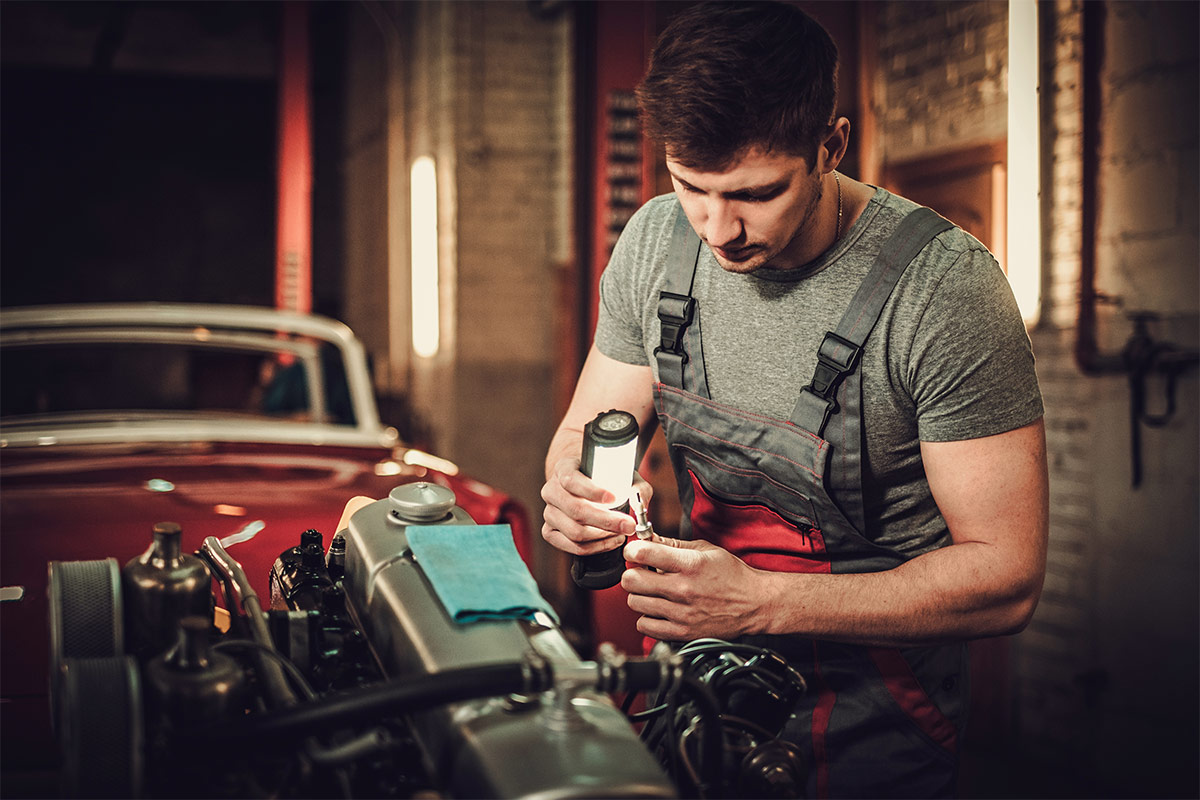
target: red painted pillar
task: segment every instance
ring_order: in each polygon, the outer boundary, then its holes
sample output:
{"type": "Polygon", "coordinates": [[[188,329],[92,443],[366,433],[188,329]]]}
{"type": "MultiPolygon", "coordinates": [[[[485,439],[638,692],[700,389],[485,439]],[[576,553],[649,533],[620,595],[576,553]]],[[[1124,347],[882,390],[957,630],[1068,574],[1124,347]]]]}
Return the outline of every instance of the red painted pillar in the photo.
{"type": "Polygon", "coordinates": [[[588,306],[590,313],[587,323],[588,342],[595,327],[599,278],[609,259],[613,239],[623,226],[624,213],[618,206],[626,204],[613,196],[613,190],[635,193],[634,209],[653,195],[653,152],[643,144],[639,146],[640,159],[632,162],[611,151],[615,138],[613,134],[614,117],[620,122],[621,114],[614,114],[613,102],[632,100],[632,91],[643,77],[656,33],[655,22],[656,4],[651,0],[636,2],[602,2],[595,6],[595,55],[592,118],[595,124],[591,167],[594,186],[588,306]]]}
{"type": "Polygon", "coordinates": [[[308,8],[305,2],[284,2],[281,7],[278,134],[278,186],[275,306],[281,309],[309,312],[312,304],[311,260],[312,240],[311,219],[312,157],[309,84],[309,63],[308,8]]]}
{"type": "MultiPolygon", "coordinates": [[[[591,95],[593,128],[591,163],[593,189],[591,231],[591,252],[588,259],[587,298],[586,340],[590,345],[596,322],[600,276],[608,262],[614,241],[631,213],[654,193],[654,154],[636,128],[636,115],[631,105],[633,89],[643,77],[656,33],[656,3],[652,0],[633,2],[601,2],[594,5],[594,78],[591,95]]],[[[628,654],[638,654],[643,646],[643,638],[635,628],[637,615],[628,609],[626,592],[618,586],[605,590],[586,593],[581,600],[589,615],[594,642],[609,641],[628,654]]]]}

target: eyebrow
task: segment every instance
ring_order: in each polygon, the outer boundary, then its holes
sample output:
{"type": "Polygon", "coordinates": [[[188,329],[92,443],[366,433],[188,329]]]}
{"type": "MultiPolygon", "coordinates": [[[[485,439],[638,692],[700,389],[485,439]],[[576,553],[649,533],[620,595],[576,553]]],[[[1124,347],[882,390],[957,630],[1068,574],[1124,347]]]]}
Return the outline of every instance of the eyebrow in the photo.
{"type": "MultiPolygon", "coordinates": [[[[788,178],[760,185],[742,187],[738,189],[731,190],[719,193],[725,198],[743,196],[766,196],[786,188],[789,182],[788,178]]],[[[669,174],[683,186],[698,191],[703,191],[676,174],[668,169],[669,174]]]]}

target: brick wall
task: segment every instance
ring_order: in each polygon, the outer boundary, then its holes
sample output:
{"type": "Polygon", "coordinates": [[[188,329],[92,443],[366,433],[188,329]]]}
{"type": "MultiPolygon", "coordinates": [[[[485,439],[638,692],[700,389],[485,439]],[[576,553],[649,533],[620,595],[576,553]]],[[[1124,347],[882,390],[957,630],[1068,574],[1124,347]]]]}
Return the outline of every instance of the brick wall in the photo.
{"type": "Polygon", "coordinates": [[[934,0],[882,3],[879,12],[879,73],[876,78],[876,102],[884,159],[894,162],[1004,137],[1006,126],[1007,3],[994,1],[945,3],[934,0]]]}
{"type": "Polygon", "coordinates": [[[1043,325],[1033,335],[1046,412],[1046,431],[1050,473],[1050,537],[1043,597],[1033,621],[1016,642],[1017,723],[1023,750],[1056,754],[1063,762],[1063,780],[1076,785],[1086,779],[1078,774],[1086,753],[1094,747],[1083,722],[1094,707],[1095,689],[1101,677],[1092,670],[1091,643],[1094,626],[1092,569],[1096,562],[1095,511],[1090,439],[1095,411],[1095,384],[1083,379],[1073,361],[1074,331],[1082,256],[1082,23],[1078,4],[1064,3],[1040,20],[1053,19],[1055,30],[1042,32],[1042,114],[1049,118],[1043,128],[1043,203],[1043,325]]]}
{"type": "MultiPolygon", "coordinates": [[[[1141,428],[1142,485],[1132,487],[1130,392],[1127,375],[1084,376],[1074,358],[1082,251],[1088,248],[1079,183],[1084,173],[1082,47],[1098,45],[1082,38],[1082,4],[1060,0],[1047,6],[1043,76],[1050,140],[1045,146],[1051,180],[1043,182],[1043,201],[1050,227],[1044,243],[1048,324],[1033,334],[1047,406],[1052,476],[1052,531],[1047,596],[1022,643],[1021,727],[1031,749],[1064,754],[1062,765],[1103,793],[1160,796],[1196,793],[1198,633],[1197,596],[1197,395],[1194,369],[1179,380],[1176,416],[1161,429],[1141,428]]],[[[1118,354],[1133,331],[1131,314],[1154,313],[1151,334],[1158,340],[1193,349],[1197,346],[1197,141],[1196,4],[1111,2],[1088,8],[1103,11],[1103,62],[1098,72],[1100,110],[1095,231],[1095,285],[1099,295],[1097,337],[1101,354],[1118,354]]],[[[1165,409],[1166,385],[1158,379],[1148,382],[1148,399],[1156,412],[1165,409]]]]}
{"type": "MultiPolygon", "coordinates": [[[[1126,374],[1084,375],[1075,357],[1084,248],[1089,246],[1084,221],[1083,6],[1080,0],[1041,2],[1043,294],[1041,324],[1031,332],[1045,403],[1051,482],[1051,533],[1044,595],[1030,628],[1012,639],[1014,758],[997,771],[999,789],[1018,793],[1114,796],[1196,796],[1198,620],[1197,388],[1194,368],[1178,381],[1176,416],[1162,428],[1142,427],[1143,484],[1131,487],[1130,393],[1126,374]]],[[[1131,313],[1153,312],[1152,336],[1184,348],[1197,348],[1198,219],[1196,3],[1109,2],[1091,4],[1104,12],[1095,259],[1099,350],[1116,356],[1132,332],[1131,313]]],[[[974,139],[1005,136],[1005,3],[883,3],[880,14],[881,71],[876,88],[882,156],[891,161],[922,157],[974,139]]],[[[1166,408],[1166,384],[1151,380],[1147,397],[1156,412],[1166,408]]]]}

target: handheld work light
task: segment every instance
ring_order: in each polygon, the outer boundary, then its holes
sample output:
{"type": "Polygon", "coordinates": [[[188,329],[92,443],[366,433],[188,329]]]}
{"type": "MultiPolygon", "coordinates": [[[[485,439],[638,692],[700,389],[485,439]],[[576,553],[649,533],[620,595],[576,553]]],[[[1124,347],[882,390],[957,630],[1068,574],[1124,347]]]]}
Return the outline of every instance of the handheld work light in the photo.
{"type": "MultiPolygon", "coordinates": [[[[627,412],[613,409],[602,413],[585,426],[581,459],[581,471],[614,496],[614,500],[607,507],[620,510],[628,509],[637,452],[639,428],[636,419],[627,412]]],[[[617,584],[624,569],[623,547],[618,547],[612,550],[597,554],[575,558],[570,572],[576,584],[586,589],[604,589],[617,584]]]]}

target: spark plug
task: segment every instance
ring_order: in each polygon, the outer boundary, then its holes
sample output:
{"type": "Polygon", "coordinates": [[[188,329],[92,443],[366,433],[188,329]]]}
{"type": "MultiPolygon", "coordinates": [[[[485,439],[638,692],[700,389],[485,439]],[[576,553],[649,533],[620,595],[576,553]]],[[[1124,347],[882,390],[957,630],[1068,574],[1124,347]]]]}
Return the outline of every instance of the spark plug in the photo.
{"type": "Polygon", "coordinates": [[[635,533],[638,538],[644,540],[653,538],[654,530],[651,522],[649,521],[647,512],[639,492],[635,491],[631,502],[631,506],[635,516],[636,522],[635,533]]]}

